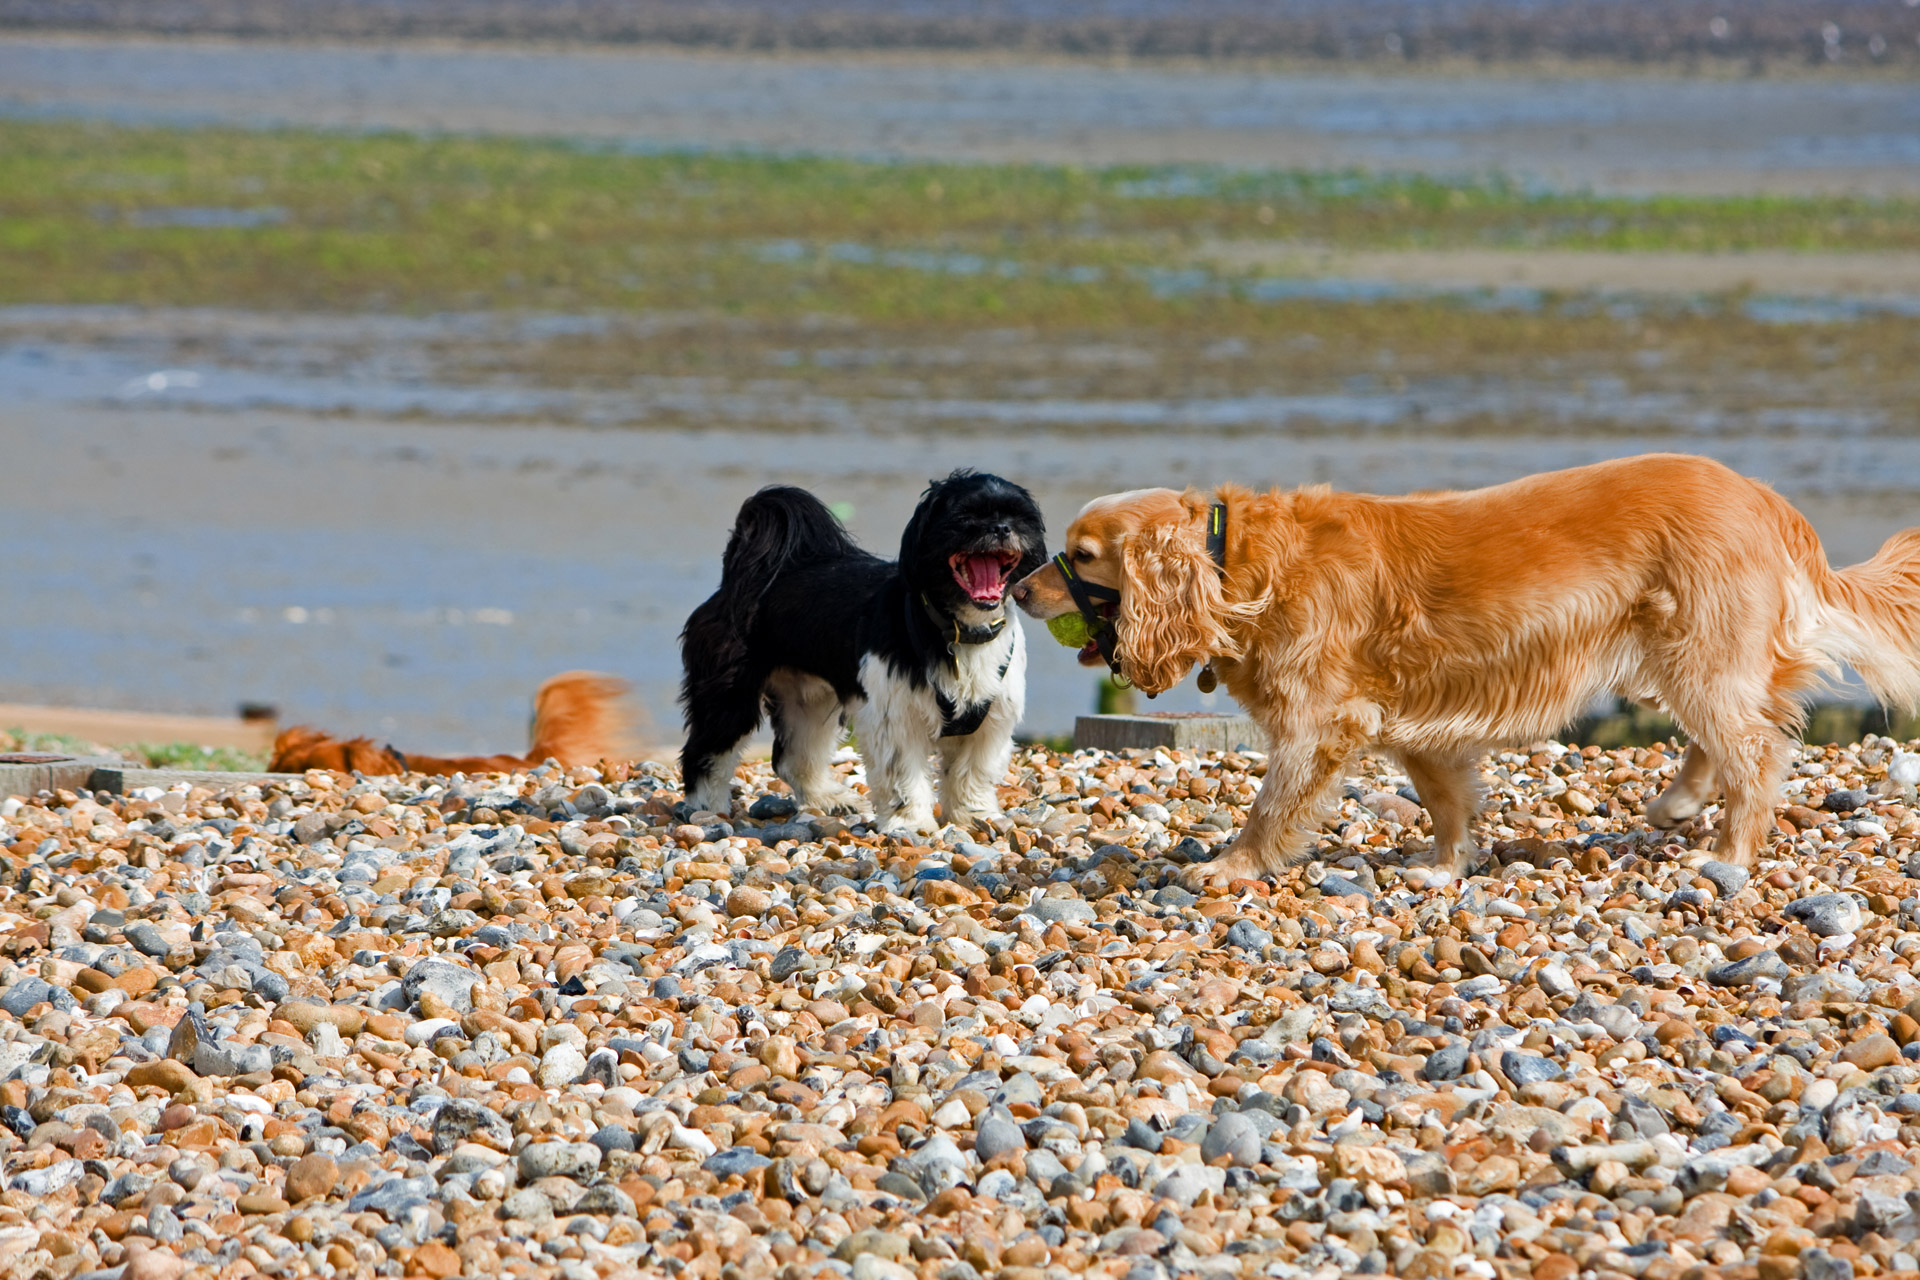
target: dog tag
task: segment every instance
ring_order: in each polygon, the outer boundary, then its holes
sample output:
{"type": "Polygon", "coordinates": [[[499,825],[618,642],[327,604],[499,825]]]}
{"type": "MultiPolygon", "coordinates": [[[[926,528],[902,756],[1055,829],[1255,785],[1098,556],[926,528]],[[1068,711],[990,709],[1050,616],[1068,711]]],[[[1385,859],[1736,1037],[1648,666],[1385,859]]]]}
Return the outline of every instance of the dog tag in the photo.
{"type": "Polygon", "coordinates": [[[1202,669],[1197,678],[1196,683],[1200,692],[1204,694],[1213,692],[1218,684],[1218,679],[1210,663],[1202,667],[1202,669]]]}

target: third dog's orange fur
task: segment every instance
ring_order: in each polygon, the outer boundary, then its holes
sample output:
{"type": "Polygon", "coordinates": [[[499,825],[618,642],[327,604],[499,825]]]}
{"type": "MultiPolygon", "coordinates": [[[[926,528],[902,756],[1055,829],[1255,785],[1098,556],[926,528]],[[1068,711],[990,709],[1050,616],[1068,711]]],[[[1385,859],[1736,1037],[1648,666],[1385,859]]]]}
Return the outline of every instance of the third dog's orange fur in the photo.
{"type": "MultiPolygon", "coordinates": [[[[1203,881],[1260,875],[1300,855],[1347,760],[1364,745],[1378,744],[1401,760],[1433,820],[1435,864],[1457,872],[1477,848],[1468,828],[1477,806],[1476,763],[1491,746],[1526,743],[1564,727],[1607,690],[1666,708],[1692,739],[1675,780],[1646,810],[1654,825],[1677,825],[1723,793],[1717,856],[1750,866],[1772,823],[1772,805],[1806,693],[1844,661],[1888,704],[1912,707],[1920,696],[1920,528],[1895,534],[1871,561],[1834,571],[1809,523],[1771,489],[1704,458],[1654,454],[1534,476],[1482,490],[1380,497],[1309,488],[1261,493],[1227,485],[1211,496],[1156,488],[1095,499],[1069,527],[1063,545],[1083,578],[1119,588],[1118,641],[1124,673],[1146,692],[1165,690],[1209,658],[1227,689],[1272,736],[1268,773],[1243,830],[1225,856],[1196,870],[1203,881]],[[1212,500],[1228,505],[1226,574],[1218,574],[1203,545],[1204,520],[1212,500]]],[[[1058,570],[1050,564],[1014,588],[1027,611],[1045,619],[1074,608],[1058,570]]]]}
{"type": "Polygon", "coordinates": [[[385,776],[411,772],[438,775],[515,771],[536,766],[550,758],[567,767],[625,758],[628,732],[627,683],[615,677],[587,671],[574,671],[551,677],[536,693],[531,745],[525,754],[464,757],[436,757],[400,752],[364,737],[342,740],[310,726],[292,726],[276,737],[270,769],[279,773],[317,769],[385,776]]]}

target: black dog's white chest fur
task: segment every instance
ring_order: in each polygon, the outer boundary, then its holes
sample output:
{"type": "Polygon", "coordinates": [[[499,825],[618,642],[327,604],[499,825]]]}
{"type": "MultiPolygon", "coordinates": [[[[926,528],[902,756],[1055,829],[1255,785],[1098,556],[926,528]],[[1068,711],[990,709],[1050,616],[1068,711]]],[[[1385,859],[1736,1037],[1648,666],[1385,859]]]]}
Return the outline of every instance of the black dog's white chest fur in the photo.
{"type": "Polygon", "coordinates": [[[721,589],[692,615],[683,636],[688,742],[681,761],[689,799],[701,807],[727,812],[738,750],[765,710],[774,723],[776,770],[809,806],[831,811],[862,807],[829,765],[843,725],[851,723],[863,754],[876,821],[888,827],[926,831],[935,827],[929,757],[937,750],[942,758],[941,798],[947,821],[964,821],[999,811],[995,792],[1010,759],[1013,730],[1024,710],[1025,645],[1019,626],[1007,613],[1003,586],[1039,563],[1045,538],[1039,514],[1027,491],[996,477],[958,473],[929,488],[903,536],[899,562],[883,561],[855,547],[816,498],[795,489],[765,490],[743,506],[727,551],[721,589]]]}

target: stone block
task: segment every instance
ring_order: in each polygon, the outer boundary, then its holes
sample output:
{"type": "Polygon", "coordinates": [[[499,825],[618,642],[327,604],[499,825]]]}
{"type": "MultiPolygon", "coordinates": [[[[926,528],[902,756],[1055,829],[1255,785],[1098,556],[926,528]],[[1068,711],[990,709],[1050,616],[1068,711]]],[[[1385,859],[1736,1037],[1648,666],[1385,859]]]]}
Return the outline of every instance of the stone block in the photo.
{"type": "Polygon", "coordinates": [[[1200,713],[1097,714],[1077,717],[1073,739],[1075,748],[1113,751],[1159,747],[1200,751],[1265,750],[1265,735],[1249,717],[1200,713]]]}

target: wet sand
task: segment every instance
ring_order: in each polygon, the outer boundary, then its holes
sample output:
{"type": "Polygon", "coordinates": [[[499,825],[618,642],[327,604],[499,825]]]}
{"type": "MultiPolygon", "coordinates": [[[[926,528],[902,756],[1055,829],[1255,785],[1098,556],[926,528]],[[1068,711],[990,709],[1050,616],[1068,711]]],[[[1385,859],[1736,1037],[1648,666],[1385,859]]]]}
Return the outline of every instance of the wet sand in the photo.
{"type": "Polygon", "coordinates": [[[382,47],[13,35],[0,39],[0,110],[146,122],[462,131],[569,137],[637,147],[747,148],[878,157],[1103,164],[1188,164],[1480,174],[1498,170],[1538,184],[1613,192],[1920,192],[1920,85],[1892,80],[1715,80],[1597,74],[1562,77],[1307,73],[871,55],[772,56],[643,49],[511,48],[433,44],[382,47]]]}
{"type": "MultiPolygon", "coordinates": [[[[603,668],[635,679],[652,741],[673,739],[678,625],[717,581],[719,554],[736,504],[766,482],[798,483],[854,508],[850,526],[867,546],[891,548],[925,481],[958,465],[999,471],[1032,487],[1056,533],[1088,497],[1148,483],[1330,484],[1379,492],[1484,484],[1539,470],[1663,448],[1706,453],[1777,485],[1813,519],[1837,563],[1865,557],[1891,530],[1920,522],[1920,442],[1907,423],[1772,420],[1596,395],[1588,426],[1524,413],[1502,431],[1465,437],[1407,418],[1400,393],[1321,398],[1322,417],[1248,405],[1233,430],[1205,405],[1139,405],[1131,421],[1107,407],[983,398],[942,420],[905,416],[909,401],[844,400],[802,423],[808,392],[774,378],[706,397],[682,386],[681,415],[616,429],[488,411],[489,397],[519,392],[324,374],[313,381],[360,387],[364,405],[308,401],[299,377],[233,368],[241,393],[226,394],[221,364],[202,361],[198,385],[151,394],[128,371],[165,371],[166,337],[209,327],[207,315],[157,313],[145,350],[122,329],[118,349],[12,342],[0,348],[0,456],[7,459],[8,662],[0,672],[0,700],[228,714],[240,699],[277,704],[283,718],[387,736],[410,750],[510,749],[524,742],[528,698],[541,678],[568,667],[603,668]]],[[[1092,704],[1095,678],[1031,626],[1030,732],[1059,733],[1092,704]]],[[[404,344],[395,341],[369,318],[367,337],[404,365],[404,344]]],[[[1201,705],[1190,684],[1153,705],[1178,711],[1201,705]]]]}

